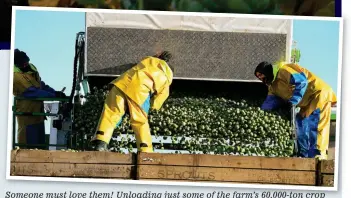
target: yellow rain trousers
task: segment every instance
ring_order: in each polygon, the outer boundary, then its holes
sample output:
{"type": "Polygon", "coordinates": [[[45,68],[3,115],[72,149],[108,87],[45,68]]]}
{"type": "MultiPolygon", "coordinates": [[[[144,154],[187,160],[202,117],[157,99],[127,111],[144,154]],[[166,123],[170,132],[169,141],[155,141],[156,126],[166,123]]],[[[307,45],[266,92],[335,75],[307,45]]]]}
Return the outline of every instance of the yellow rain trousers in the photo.
{"type": "Polygon", "coordinates": [[[110,83],[110,91],[106,99],[96,131],[96,133],[93,140],[100,140],[109,143],[112,137],[114,129],[120,124],[126,112],[128,112],[130,116],[130,120],[132,128],[135,134],[137,146],[139,152],[153,152],[152,140],[148,120],[149,109],[159,110],[169,95],[169,87],[172,82],[173,74],[166,62],[160,59],[152,57],[146,57],[138,64],[110,83]]]}
{"type": "Polygon", "coordinates": [[[269,92],[267,97],[261,108],[267,111],[276,108],[282,100],[290,102],[300,108],[300,111],[296,118],[298,127],[297,136],[299,156],[311,158],[317,157],[321,159],[326,159],[329,143],[330,118],[331,114],[331,106],[337,102],[336,96],[331,87],[315,75],[306,69],[296,64],[291,64],[279,63],[274,66],[274,79],[272,83],[269,87],[269,92]]]}
{"type": "MultiPolygon", "coordinates": [[[[14,66],[13,91],[13,95],[18,96],[30,98],[41,97],[43,98],[48,97],[55,97],[55,90],[47,85],[42,81],[36,68],[33,64],[30,63],[31,71],[26,72],[22,72],[18,67],[14,66]]],[[[45,116],[27,116],[17,115],[16,118],[18,123],[17,140],[18,144],[27,144],[30,145],[22,148],[42,148],[37,146],[30,146],[31,144],[45,144],[45,128],[44,124],[45,116]]],[[[44,108],[44,105],[42,101],[21,100],[17,100],[16,104],[16,112],[24,112],[28,113],[39,112],[43,112],[44,108]]]]}

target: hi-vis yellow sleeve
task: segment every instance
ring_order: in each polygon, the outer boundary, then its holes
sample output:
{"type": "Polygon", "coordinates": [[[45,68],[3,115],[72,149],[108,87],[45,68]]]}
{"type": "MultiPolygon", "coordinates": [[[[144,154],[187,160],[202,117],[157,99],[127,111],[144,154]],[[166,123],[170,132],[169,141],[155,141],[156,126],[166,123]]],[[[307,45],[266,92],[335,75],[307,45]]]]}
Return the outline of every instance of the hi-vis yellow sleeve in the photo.
{"type": "Polygon", "coordinates": [[[163,104],[169,96],[169,87],[167,84],[164,89],[161,92],[157,93],[152,97],[151,102],[151,109],[155,110],[159,110],[162,106],[163,104]]]}

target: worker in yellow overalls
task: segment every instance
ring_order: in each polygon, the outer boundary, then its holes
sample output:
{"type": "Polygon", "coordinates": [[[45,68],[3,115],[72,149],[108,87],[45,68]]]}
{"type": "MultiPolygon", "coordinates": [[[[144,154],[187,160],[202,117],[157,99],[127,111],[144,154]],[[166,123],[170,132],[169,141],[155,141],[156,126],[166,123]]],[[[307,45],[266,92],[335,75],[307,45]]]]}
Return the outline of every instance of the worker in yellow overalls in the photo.
{"type": "MultiPolygon", "coordinates": [[[[40,98],[61,97],[65,97],[64,93],[56,91],[52,88],[44,83],[41,78],[37,69],[34,65],[30,63],[30,59],[25,52],[16,49],[14,53],[14,59],[13,94],[15,96],[19,96],[27,98],[40,98]]],[[[44,120],[47,119],[43,116],[33,116],[20,115],[16,116],[18,124],[18,135],[17,140],[19,144],[28,144],[28,146],[23,146],[23,148],[45,148],[40,146],[31,146],[31,144],[45,144],[45,131],[44,120]]],[[[16,112],[34,113],[35,112],[43,112],[44,108],[44,105],[42,101],[24,100],[17,100],[16,105],[16,112]]]]}
{"type": "Polygon", "coordinates": [[[267,110],[272,110],[278,107],[283,102],[288,102],[291,106],[293,105],[300,108],[300,111],[297,116],[296,119],[298,129],[297,131],[298,153],[300,157],[327,159],[327,152],[329,144],[329,135],[330,125],[331,107],[336,104],[337,101],[336,96],[331,87],[311,72],[297,64],[280,62],[274,65],[267,62],[262,62],[256,67],[255,76],[268,86],[268,95],[262,106],[262,109],[267,110]]]}
{"type": "Polygon", "coordinates": [[[99,151],[108,151],[107,147],[113,134],[114,129],[120,124],[125,113],[128,111],[130,118],[131,126],[135,134],[137,146],[139,152],[153,152],[152,140],[148,120],[148,116],[149,110],[159,110],[169,95],[169,88],[172,82],[173,76],[173,72],[171,68],[167,63],[171,58],[172,56],[169,52],[165,51],[152,57],[145,57],[141,62],[130,69],[109,84],[109,93],[106,99],[96,131],[95,135],[92,140],[93,149],[99,151]]]}

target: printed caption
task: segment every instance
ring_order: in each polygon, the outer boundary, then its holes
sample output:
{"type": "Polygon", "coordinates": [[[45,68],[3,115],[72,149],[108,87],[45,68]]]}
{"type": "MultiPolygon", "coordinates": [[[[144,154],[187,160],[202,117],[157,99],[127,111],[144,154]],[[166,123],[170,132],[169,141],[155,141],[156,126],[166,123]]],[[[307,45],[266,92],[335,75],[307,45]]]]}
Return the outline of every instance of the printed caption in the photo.
{"type": "Polygon", "coordinates": [[[106,192],[102,192],[92,191],[87,193],[85,192],[77,192],[69,191],[63,192],[41,193],[27,193],[13,192],[7,191],[5,194],[5,198],[326,198],[325,193],[303,193],[288,191],[282,191],[248,192],[238,192],[236,191],[229,193],[221,191],[215,191],[208,193],[186,193],[178,191],[178,192],[167,192],[160,193],[148,191],[141,193],[118,191],[106,192]]]}

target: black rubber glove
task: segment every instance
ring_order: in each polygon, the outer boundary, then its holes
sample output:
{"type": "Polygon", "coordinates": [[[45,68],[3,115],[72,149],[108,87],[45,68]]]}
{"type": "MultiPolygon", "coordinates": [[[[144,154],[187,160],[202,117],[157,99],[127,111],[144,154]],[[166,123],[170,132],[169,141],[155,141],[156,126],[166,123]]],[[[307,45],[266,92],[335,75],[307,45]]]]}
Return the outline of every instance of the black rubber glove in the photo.
{"type": "Polygon", "coordinates": [[[150,109],[149,114],[149,115],[152,114],[157,114],[158,111],[155,109],[150,109]]]}
{"type": "Polygon", "coordinates": [[[60,98],[65,98],[68,96],[64,95],[66,94],[60,91],[55,91],[55,97],[60,98]]]}

